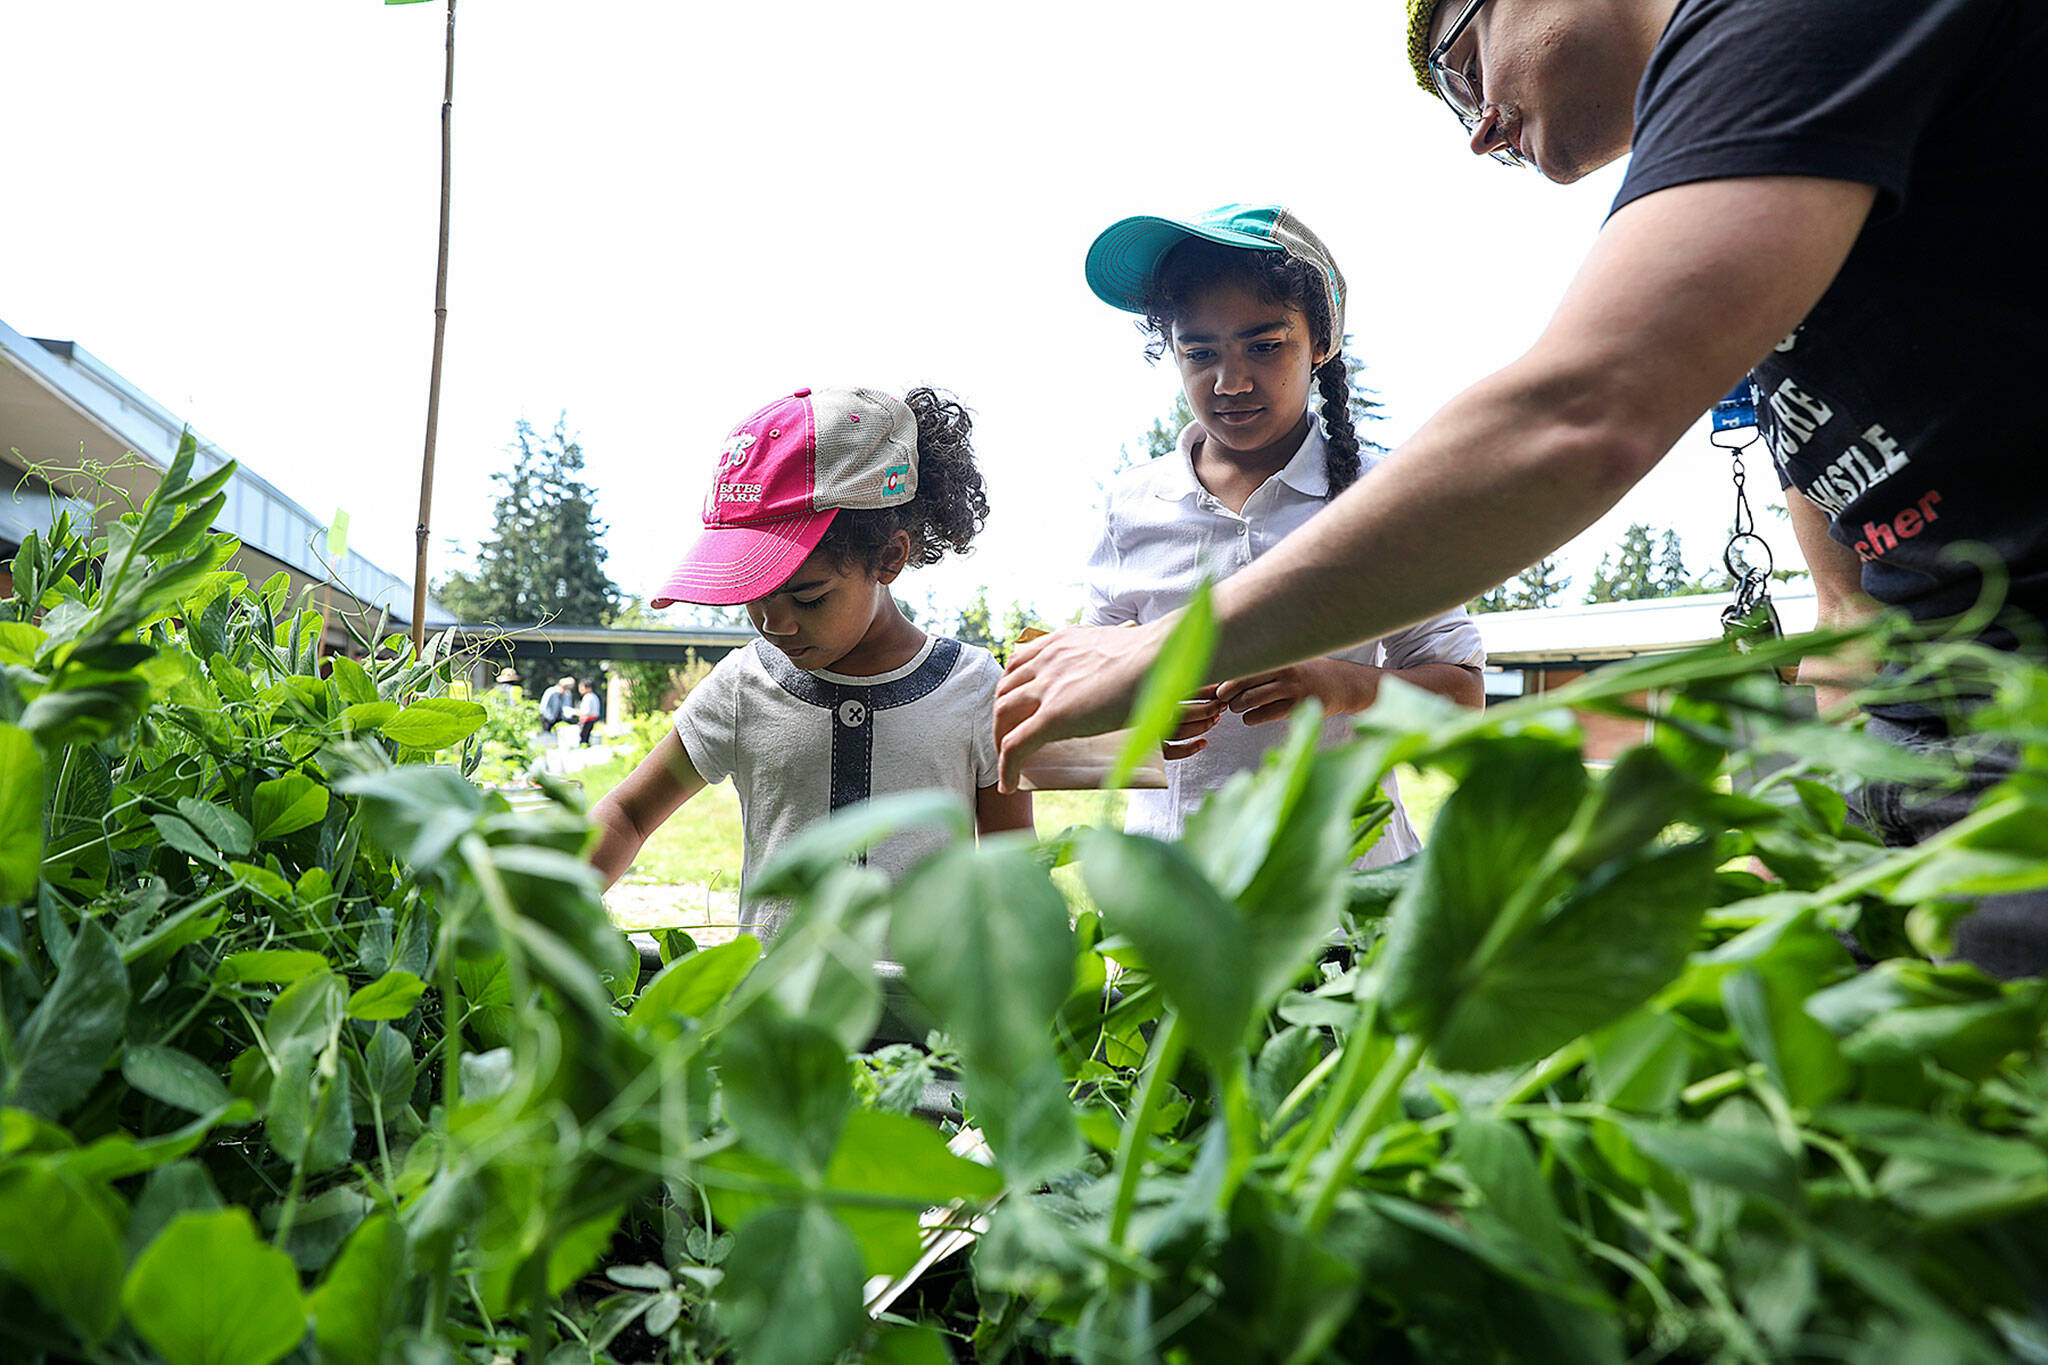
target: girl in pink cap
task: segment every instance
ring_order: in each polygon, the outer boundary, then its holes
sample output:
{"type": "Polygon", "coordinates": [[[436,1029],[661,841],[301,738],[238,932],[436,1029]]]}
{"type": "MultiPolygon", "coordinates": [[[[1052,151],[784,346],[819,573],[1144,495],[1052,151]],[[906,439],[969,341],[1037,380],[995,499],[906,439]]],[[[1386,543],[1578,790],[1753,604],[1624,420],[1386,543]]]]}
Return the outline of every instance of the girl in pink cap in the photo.
{"type": "MultiPolygon", "coordinates": [[[[705,504],[703,533],[651,599],[657,608],[679,601],[744,606],[761,639],[725,657],[679,707],[672,732],[592,811],[601,837],[590,857],[609,885],[623,875],[649,835],[703,786],[732,777],[741,804],[744,842],[740,928],[766,939],[780,930],[788,907],[745,898],[745,884],[775,847],[833,812],[880,795],[933,788],[957,794],[983,833],[1032,827],[1030,796],[1000,793],[991,722],[999,666],[987,650],[923,633],[898,608],[890,588],[902,571],[968,548],[988,512],[964,406],[928,387],[898,398],[868,390],[800,390],[757,411],[728,435],[705,504]]],[[[867,862],[893,877],[933,850],[940,835],[909,830],[871,849],[867,862]]]]}

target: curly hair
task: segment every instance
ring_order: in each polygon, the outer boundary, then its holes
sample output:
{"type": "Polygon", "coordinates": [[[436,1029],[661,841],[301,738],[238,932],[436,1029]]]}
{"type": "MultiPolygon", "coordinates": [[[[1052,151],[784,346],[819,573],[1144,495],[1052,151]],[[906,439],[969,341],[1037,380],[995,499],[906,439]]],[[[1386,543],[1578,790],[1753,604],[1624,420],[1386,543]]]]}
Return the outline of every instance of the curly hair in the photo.
{"type": "Polygon", "coordinates": [[[954,396],[928,386],[910,389],[903,399],[917,421],[917,492],[908,502],[879,509],[841,509],[817,547],[843,568],[858,568],[877,575],[885,569],[887,549],[899,531],[908,533],[911,547],[904,569],[936,564],[947,551],[964,552],[985,523],[989,510],[982,476],[976,466],[971,443],[971,414],[954,396]]]}
{"type": "MultiPolygon", "coordinates": [[[[1263,300],[1299,310],[1308,319],[1316,350],[1328,351],[1327,358],[1314,372],[1326,442],[1327,499],[1335,497],[1357,479],[1361,469],[1360,448],[1381,449],[1359,437],[1352,414],[1353,392],[1341,337],[1333,337],[1329,301],[1316,266],[1283,251],[1250,250],[1192,238],[1172,249],[1165,257],[1149,288],[1142,328],[1148,335],[1147,358],[1156,361],[1170,350],[1173,325],[1192,307],[1197,296],[1220,282],[1240,283],[1255,291],[1263,300]]],[[[1368,410],[1376,405],[1364,398],[1359,405],[1368,410]]]]}

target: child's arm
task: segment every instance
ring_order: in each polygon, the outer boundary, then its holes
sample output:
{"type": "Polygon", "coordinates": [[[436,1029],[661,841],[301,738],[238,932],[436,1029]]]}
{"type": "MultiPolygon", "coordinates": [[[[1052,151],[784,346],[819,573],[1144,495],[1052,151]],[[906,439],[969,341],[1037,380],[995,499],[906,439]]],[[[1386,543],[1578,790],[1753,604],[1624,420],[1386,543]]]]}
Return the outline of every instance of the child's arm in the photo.
{"type": "Polygon", "coordinates": [[[672,729],[635,769],[596,804],[591,814],[601,836],[587,858],[603,877],[607,889],[627,871],[648,837],[680,807],[705,786],[677,733],[672,729]]]}
{"type": "Polygon", "coordinates": [[[977,835],[983,837],[1001,832],[1015,830],[1033,831],[1035,827],[1031,793],[1024,791],[1004,793],[995,784],[977,789],[975,814],[977,835]]]}
{"type": "Polygon", "coordinates": [[[1306,697],[1315,696],[1329,714],[1354,714],[1368,709],[1377,699],[1381,681],[1390,676],[1442,696],[1462,706],[1477,709],[1484,705],[1484,685],[1480,670],[1485,661],[1483,640],[1464,609],[1458,608],[1388,635],[1382,641],[1384,665],[1365,664],[1346,657],[1323,657],[1218,685],[1217,699],[1252,725],[1285,718],[1306,697]]]}
{"type": "Polygon", "coordinates": [[[1216,698],[1227,709],[1242,713],[1247,725],[1285,719],[1302,700],[1312,696],[1321,702],[1326,714],[1355,714],[1368,709],[1376,700],[1381,681],[1391,676],[1440,695],[1460,705],[1476,709],[1484,703],[1483,682],[1478,667],[1444,662],[1423,662],[1404,667],[1380,667],[1337,658],[1322,658],[1219,684],[1216,698]]]}

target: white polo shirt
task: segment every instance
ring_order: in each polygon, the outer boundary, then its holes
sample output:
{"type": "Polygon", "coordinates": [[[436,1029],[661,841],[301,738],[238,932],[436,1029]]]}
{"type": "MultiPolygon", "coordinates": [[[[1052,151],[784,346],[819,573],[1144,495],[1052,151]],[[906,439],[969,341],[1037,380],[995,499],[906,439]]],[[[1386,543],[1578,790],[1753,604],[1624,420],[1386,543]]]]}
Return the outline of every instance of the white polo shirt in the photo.
{"type": "MultiPolygon", "coordinates": [[[[1326,506],[1325,439],[1319,422],[1313,422],[1301,447],[1285,466],[1252,493],[1238,514],[1202,487],[1193,470],[1192,451],[1207,432],[1192,423],[1181,433],[1177,452],[1122,473],[1108,488],[1103,532],[1088,562],[1085,625],[1151,621],[1183,607],[1205,575],[1221,581],[1264,553],[1326,506]]],[[[1181,836],[1188,816],[1233,774],[1257,768],[1268,750],[1282,744],[1290,727],[1284,720],[1253,726],[1227,711],[1207,736],[1208,745],[1192,757],[1167,763],[1168,789],[1132,791],[1127,809],[1126,830],[1171,840],[1181,836]]],[[[1392,669],[1434,662],[1480,667],[1486,661],[1481,636],[1462,608],[1331,656],[1392,669]]],[[[1395,810],[1383,835],[1359,861],[1359,866],[1380,866],[1413,855],[1421,847],[1390,774],[1382,785],[1395,810]]],[[[1325,748],[1351,738],[1351,718],[1335,715],[1322,722],[1325,748]]],[[[1378,460],[1361,451],[1365,478],[1378,460]]]]}

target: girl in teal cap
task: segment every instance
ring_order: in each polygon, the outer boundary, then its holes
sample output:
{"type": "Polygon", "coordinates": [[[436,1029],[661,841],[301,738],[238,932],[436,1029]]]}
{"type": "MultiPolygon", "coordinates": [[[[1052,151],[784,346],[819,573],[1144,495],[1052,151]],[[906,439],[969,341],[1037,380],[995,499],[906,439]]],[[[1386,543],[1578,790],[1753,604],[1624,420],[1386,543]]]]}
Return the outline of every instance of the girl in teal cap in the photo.
{"type": "MultiPolygon", "coordinates": [[[[1283,208],[1233,205],[1192,220],[1127,218],[1101,234],[1088,254],[1089,284],[1106,302],[1144,316],[1150,357],[1173,360],[1192,416],[1171,454],[1124,472],[1109,487],[1103,530],[1088,565],[1085,625],[1141,624],[1179,609],[1204,577],[1227,577],[1293,531],[1370,467],[1376,453],[1361,446],[1350,409],[1351,386],[1343,351],[1344,278],[1320,240],[1283,208]]],[[[1325,745],[1348,738],[1346,716],[1369,708],[1389,675],[1476,707],[1482,702],[1483,645],[1461,608],[1342,653],[1207,688],[1167,749],[1168,789],[1132,792],[1126,822],[1131,831],[1176,839],[1202,800],[1237,772],[1255,769],[1288,728],[1274,725],[1310,697],[1322,704],[1325,745]]],[[[1420,848],[1390,777],[1384,789],[1394,808],[1385,832],[1360,865],[1390,863],[1420,848]]]]}

